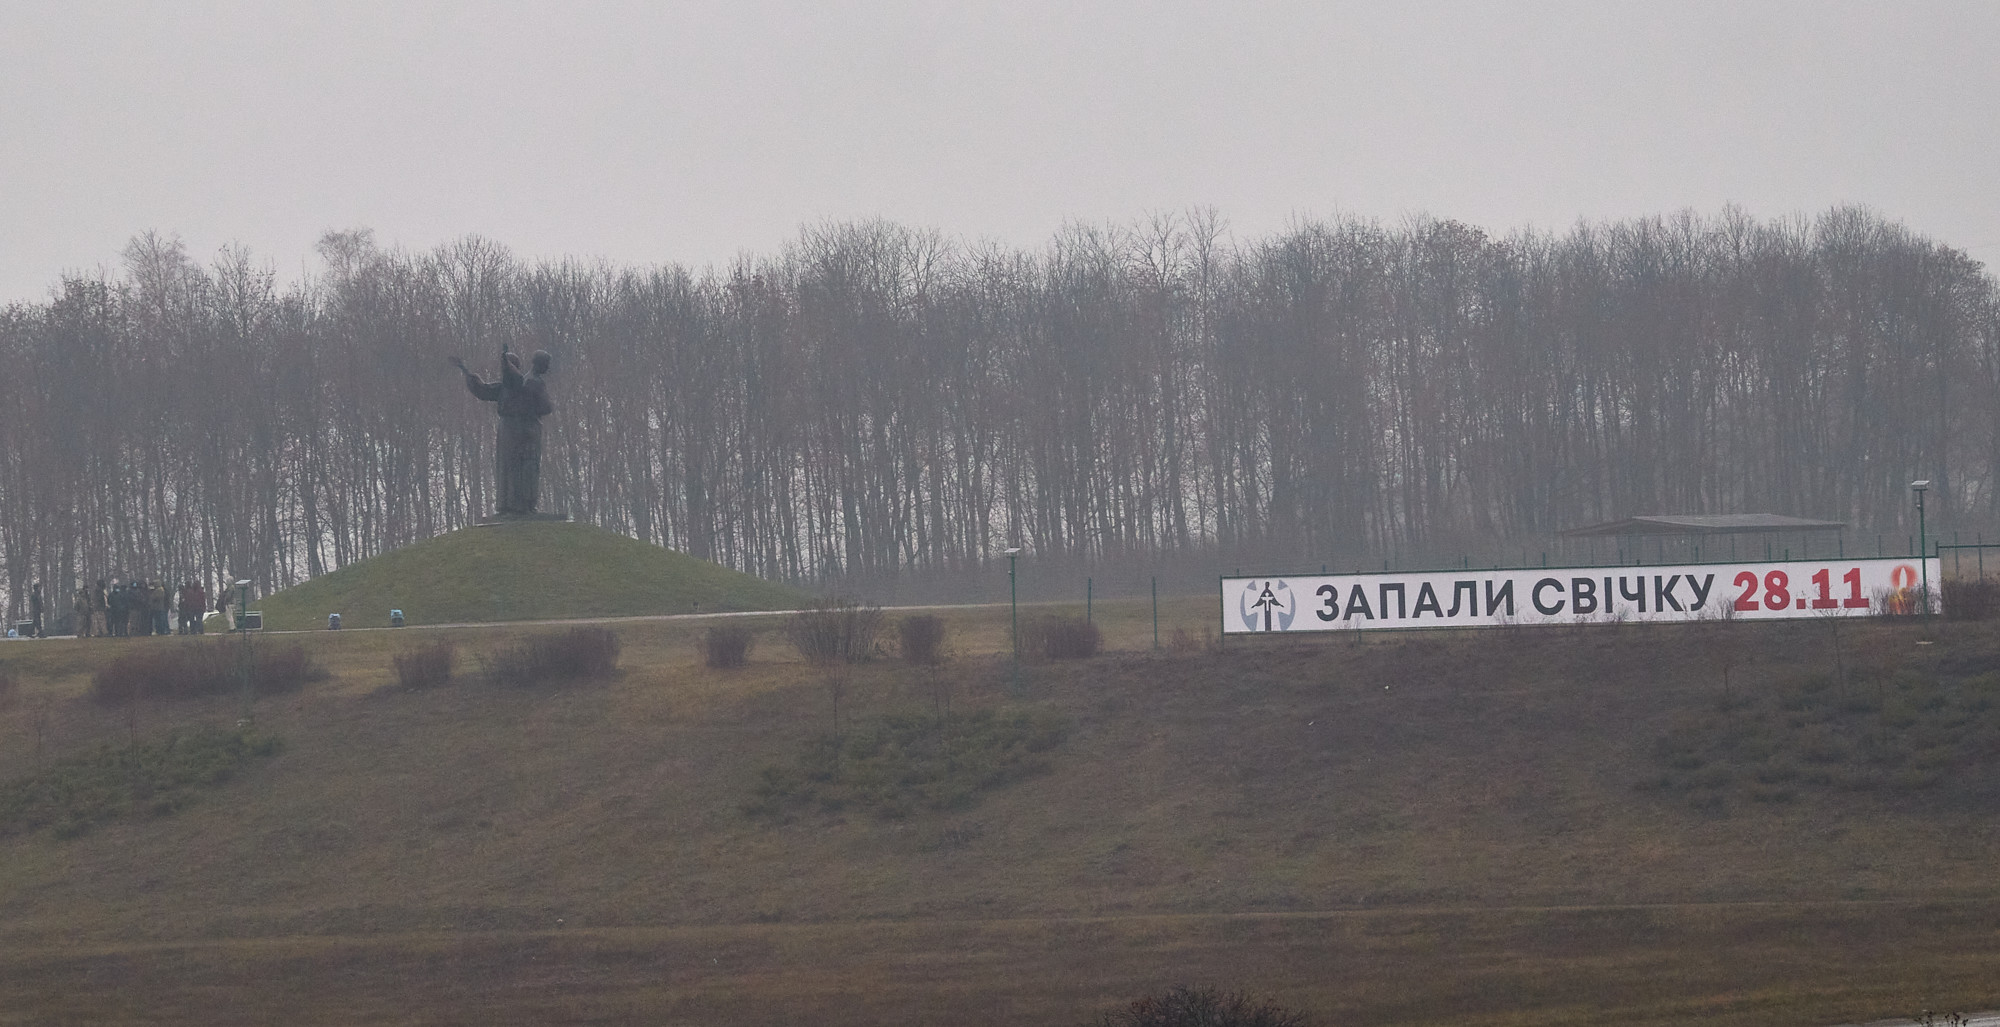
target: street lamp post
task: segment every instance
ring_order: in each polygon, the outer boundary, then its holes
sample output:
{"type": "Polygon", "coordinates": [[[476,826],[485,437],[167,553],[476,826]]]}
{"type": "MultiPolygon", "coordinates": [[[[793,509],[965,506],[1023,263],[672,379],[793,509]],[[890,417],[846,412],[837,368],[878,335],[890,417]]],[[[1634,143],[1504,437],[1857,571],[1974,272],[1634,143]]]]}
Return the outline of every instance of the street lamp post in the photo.
{"type": "Polygon", "coordinates": [[[237,649],[237,665],[241,697],[241,720],[246,724],[252,720],[254,711],[253,662],[251,651],[251,635],[244,625],[243,611],[247,608],[247,594],[251,583],[249,579],[238,579],[233,586],[238,593],[235,614],[235,623],[231,628],[242,632],[241,642],[237,649]]]}
{"type": "Polygon", "coordinates": [[[1920,525],[1918,554],[1922,582],[1920,595],[1926,626],[1928,627],[1931,609],[1931,601],[1928,582],[1928,548],[1925,517],[1925,493],[1931,484],[1929,480],[1919,480],[1911,482],[1910,487],[1915,494],[1918,508],[1920,525]]]}
{"type": "Polygon", "coordinates": [[[1009,559],[1010,604],[1010,625],[1012,656],[1012,690],[1017,696],[1021,689],[1019,637],[1018,630],[1018,609],[1016,564],[1017,558],[1022,550],[1018,546],[1004,550],[1009,559]]]}

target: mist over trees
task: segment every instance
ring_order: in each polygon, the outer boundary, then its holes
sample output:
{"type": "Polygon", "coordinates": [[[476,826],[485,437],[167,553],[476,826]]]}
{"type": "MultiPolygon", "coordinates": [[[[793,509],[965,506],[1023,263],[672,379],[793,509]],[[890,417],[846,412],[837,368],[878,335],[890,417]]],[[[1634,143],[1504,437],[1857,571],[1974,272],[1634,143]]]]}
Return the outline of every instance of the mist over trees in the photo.
{"type": "Polygon", "coordinates": [[[544,466],[543,508],[767,577],[804,582],[968,571],[1010,544],[1078,561],[1159,560],[1243,553],[1348,565],[1397,554],[1495,553],[1569,526],[1640,513],[1765,511],[1849,521],[1859,530],[1901,532],[1913,518],[1907,482],[1931,477],[1930,525],[1967,531],[2000,523],[2000,310],[1993,277],[1965,255],[1861,208],[1765,222],[1728,210],[1492,237],[1452,220],[1308,220],[1275,237],[1235,243],[1207,210],[1120,227],[1068,226],[1038,253],[969,243],[885,222],[811,227],[781,253],[711,271],[517,259],[496,242],[472,236],[423,254],[381,249],[366,231],[328,233],[317,272],[287,284],[240,249],[197,263],[178,241],[146,233],[126,247],[121,276],[66,276],[46,300],[0,310],[0,547],[11,609],[38,578],[62,607],[77,577],[245,576],[269,590],[471,523],[491,507],[492,409],[466,395],[450,354],[492,374],[500,344],[555,354],[544,466]]]}

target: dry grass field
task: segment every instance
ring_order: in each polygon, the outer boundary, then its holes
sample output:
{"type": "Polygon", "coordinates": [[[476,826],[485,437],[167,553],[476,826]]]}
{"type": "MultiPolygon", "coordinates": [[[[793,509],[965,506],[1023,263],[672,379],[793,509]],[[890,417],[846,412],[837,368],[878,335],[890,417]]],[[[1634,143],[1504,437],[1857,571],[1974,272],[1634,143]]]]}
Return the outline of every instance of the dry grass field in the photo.
{"type": "MultiPolygon", "coordinates": [[[[934,673],[885,655],[847,675],[839,716],[843,733],[910,711],[1025,711],[1067,727],[1030,772],[950,809],[796,804],[749,813],[768,768],[791,768],[836,726],[826,673],[801,663],[767,617],[747,668],[715,671],[701,664],[698,619],[616,621],[622,671],[609,683],[506,689],[477,679],[480,656],[535,628],[519,626],[272,634],[255,646],[303,645],[325,676],[251,706],[255,728],[284,744],[169,814],[138,811],[66,837],[46,828],[0,833],[0,1023],[375,1023],[1070,1024],[1179,982],[1247,989],[1335,1024],[1822,1024],[2000,1004],[2000,709],[2000,631],[1985,624],[1849,624],[1838,643],[1820,623],[1404,634],[1155,649],[1144,602],[1096,605],[1109,653],[1010,670],[1006,608],[946,611],[953,659],[934,673]],[[459,644],[460,678],[427,691],[397,688],[393,656],[440,637],[459,644]]],[[[77,754],[243,717],[241,697],[102,705],[89,699],[90,673],[112,655],[187,639],[10,642],[0,661],[17,686],[0,700],[0,782],[27,779],[77,754]]],[[[1213,625],[1213,596],[1169,602],[1162,632],[1213,625]]]]}

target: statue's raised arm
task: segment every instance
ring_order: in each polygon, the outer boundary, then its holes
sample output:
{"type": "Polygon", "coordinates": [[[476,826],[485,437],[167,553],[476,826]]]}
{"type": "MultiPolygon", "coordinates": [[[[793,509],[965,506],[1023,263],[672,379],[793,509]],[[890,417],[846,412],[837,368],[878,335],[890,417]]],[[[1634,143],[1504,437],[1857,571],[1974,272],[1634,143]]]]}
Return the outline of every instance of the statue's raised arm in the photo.
{"type": "Polygon", "coordinates": [[[476,398],[488,402],[498,402],[501,398],[503,381],[499,380],[487,382],[469,369],[459,357],[453,356],[449,360],[463,374],[468,391],[476,398]]]}

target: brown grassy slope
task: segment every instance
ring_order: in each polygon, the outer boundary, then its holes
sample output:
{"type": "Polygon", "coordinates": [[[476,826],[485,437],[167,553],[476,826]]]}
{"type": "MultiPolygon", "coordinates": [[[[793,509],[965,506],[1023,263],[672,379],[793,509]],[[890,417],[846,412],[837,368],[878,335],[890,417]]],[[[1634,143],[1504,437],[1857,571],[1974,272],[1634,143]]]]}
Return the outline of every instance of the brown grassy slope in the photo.
{"type": "MultiPolygon", "coordinates": [[[[1075,727],[1049,773],[1002,790],[971,810],[887,821],[860,811],[755,819],[739,811],[763,765],[787,762],[830,718],[818,680],[768,638],[746,672],[712,672],[695,665],[688,625],[623,624],[628,672],[615,685],[562,692],[502,691],[467,682],[419,695],[383,690],[388,652],[420,632],[298,636],[321,650],[334,680],[258,707],[259,725],[286,738],[284,755],[175,817],[112,825],[70,842],[41,835],[0,839],[0,1006],[61,1018],[145,1020],[162,1008],[255,1023],[255,1002],[215,997],[277,967],[335,1023],[402,1008],[452,1022],[626,1015],[779,1023],[805,1009],[847,1011],[826,1022],[918,1021],[911,1009],[974,1023],[1072,1022],[1098,1004],[1183,979],[1239,983],[1363,1022],[1589,1022],[1616,1008],[1636,1022],[1765,1022],[1888,1015],[1962,997],[1995,965],[1991,763],[1927,791],[1900,793],[1803,792],[1794,801],[1697,809],[1677,795],[1634,788],[1654,770],[1654,742],[1678,722],[1716,710],[1715,631],[1688,629],[1379,636],[1358,644],[1249,643],[1190,657],[1138,651],[1029,670],[1026,703],[1063,712],[1075,727]],[[134,982],[130,1009],[78,986],[110,961],[134,982]],[[403,984],[412,966],[428,968],[426,990],[403,984]],[[494,990],[517,978],[555,990],[494,990]]],[[[30,710],[43,719],[47,753],[133,730],[128,713],[78,704],[73,679],[28,677],[28,698],[0,714],[0,774],[29,769],[30,710]]],[[[1868,626],[1844,640],[1852,663],[2000,667],[2000,636],[1982,626],[1956,626],[1934,647],[1901,626],[1868,626]]],[[[1723,627],[1746,654],[1731,671],[1740,689],[1763,688],[1831,662],[1821,625],[1723,627]]],[[[847,706],[861,719],[924,702],[919,680],[884,663],[859,672],[847,706]]],[[[1009,703],[1005,661],[975,653],[954,668],[961,707],[1009,703]]],[[[221,703],[139,711],[139,730],[236,713],[221,703]]],[[[960,638],[994,637],[993,624],[965,622],[960,638]]],[[[1114,643],[1145,644],[1129,615],[1114,643]]],[[[499,633],[453,632],[470,651],[499,633]]]]}

